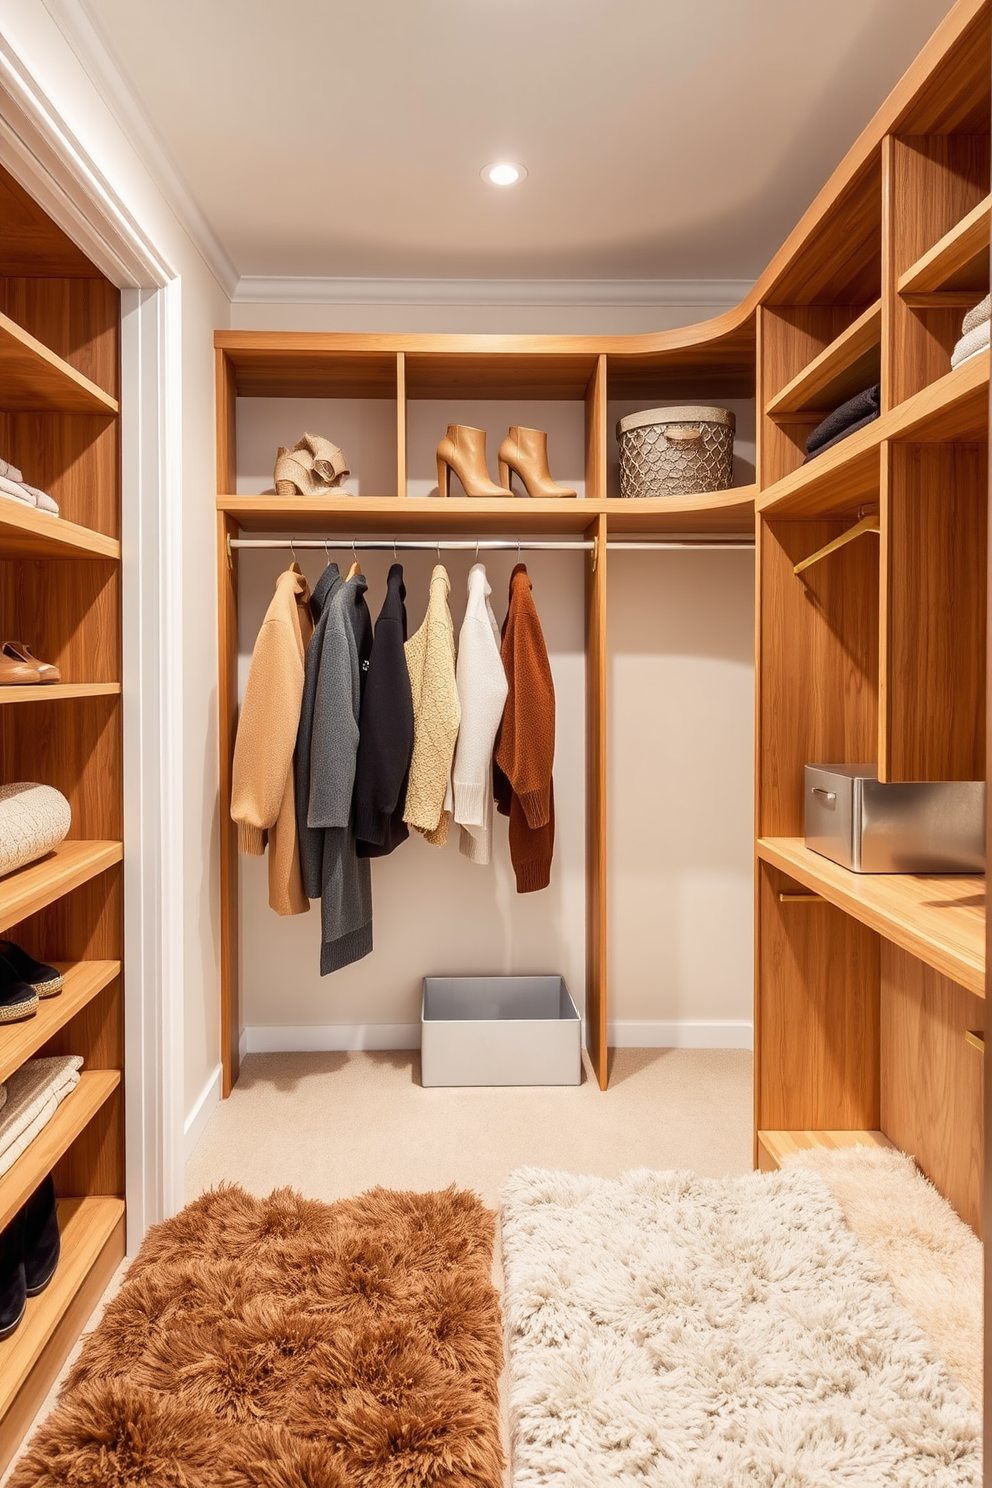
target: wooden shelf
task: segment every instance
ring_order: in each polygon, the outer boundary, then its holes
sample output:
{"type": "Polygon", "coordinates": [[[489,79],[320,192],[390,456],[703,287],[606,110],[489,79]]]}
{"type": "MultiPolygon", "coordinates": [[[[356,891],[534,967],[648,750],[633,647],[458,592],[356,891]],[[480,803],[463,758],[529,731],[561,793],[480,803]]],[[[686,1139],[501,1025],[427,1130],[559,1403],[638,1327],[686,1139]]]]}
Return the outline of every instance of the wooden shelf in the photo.
{"type": "Polygon", "coordinates": [[[7,412],[50,412],[114,416],[120,411],[117,401],[59,357],[7,316],[0,312],[0,408],[7,412]]]}
{"type": "Polygon", "coordinates": [[[759,857],[980,998],[985,996],[985,876],[937,875],[855,874],[807,848],[801,838],[762,838],[756,844],[759,857]]]}
{"type": "Polygon", "coordinates": [[[784,1159],[801,1152],[822,1149],[835,1151],[860,1146],[889,1149],[894,1149],[894,1144],[879,1130],[836,1130],[832,1131],[758,1131],[759,1165],[762,1171],[774,1171],[780,1168],[784,1159]]]}
{"type": "Polygon", "coordinates": [[[0,1179],[0,1229],[6,1226],[118,1087],[121,1080],[120,1071],[115,1070],[82,1071],[78,1084],[60,1103],[51,1118],[9,1170],[0,1179]]]}
{"type": "Polygon", "coordinates": [[[26,866],[0,879],[0,930],[6,930],[122,860],[124,847],[120,841],[90,841],[66,840],[44,858],[26,866]]]}
{"type": "Polygon", "coordinates": [[[880,468],[879,451],[883,441],[938,443],[953,441],[982,441],[988,437],[989,355],[987,351],[970,359],[865,427],[769,487],[757,500],[757,509],[766,516],[795,518],[811,516],[855,514],[861,504],[878,496],[880,468]]]}
{"type": "Polygon", "coordinates": [[[108,985],[120,974],[121,962],[116,960],[95,960],[59,964],[63,976],[63,990],[56,996],[42,999],[34,1016],[19,1022],[0,1026],[0,1082],[4,1081],[10,1074],[40,1049],[108,985]]]}
{"type": "Polygon", "coordinates": [[[124,1205],[120,1198],[100,1197],[59,1200],[59,1219],[61,1234],[61,1256],[54,1278],[43,1293],[28,1300],[26,1316],[16,1331],[0,1344],[0,1420],[5,1415],[78,1297],[83,1300],[83,1313],[76,1328],[77,1334],[101,1295],[118,1261],[123,1257],[123,1227],[124,1205]],[[98,1266],[104,1251],[119,1229],[119,1237],[103,1267],[98,1266]],[[98,1284],[88,1287],[91,1278],[98,1284]]]}
{"type": "Polygon", "coordinates": [[[0,495],[0,558],[76,559],[83,558],[120,560],[121,546],[118,540],[0,495]]]}
{"type": "Polygon", "coordinates": [[[795,413],[816,413],[824,417],[851,397],[879,380],[882,307],[880,298],[870,306],[767,404],[765,413],[772,418],[782,418],[795,413]]]}
{"type": "Polygon", "coordinates": [[[987,292],[989,283],[990,222],[992,218],[992,194],[982,201],[899,277],[897,291],[909,305],[971,306],[987,292]]]}
{"type": "Polygon", "coordinates": [[[121,695],[122,685],[117,682],[103,683],[80,683],[34,684],[0,686],[0,705],[31,702],[62,701],[121,695]]]}
{"type": "Polygon", "coordinates": [[[734,533],[753,532],[755,486],[703,495],[642,500],[608,499],[533,500],[526,498],[503,499],[360,497],[320,498],[260,496],[222,496],[217,498],[217,510],[232,517],[245,533],[323,533],[345,537],[360,533],[386,536],[409,534],[498,535],[532,534],[583,535],[600,515],[606,514],[610,532],[651,534],[685,530],[734,533]]]}

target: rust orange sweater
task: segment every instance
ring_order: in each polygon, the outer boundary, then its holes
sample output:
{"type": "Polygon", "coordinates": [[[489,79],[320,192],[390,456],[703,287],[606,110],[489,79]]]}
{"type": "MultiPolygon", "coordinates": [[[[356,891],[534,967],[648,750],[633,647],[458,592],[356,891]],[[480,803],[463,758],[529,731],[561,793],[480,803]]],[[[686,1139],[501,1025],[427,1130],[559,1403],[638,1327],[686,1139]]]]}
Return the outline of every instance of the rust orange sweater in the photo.
{"type": "Polygon", "coordinates": [[[552,775],[555,743],[555,692],[547,650],[526,567],[518,563],[511,574],[507,615],[502,630],[501,654],[508,681],[508,695],[495,750],[495,793],[499,812],[509,817],[509,847],[519,893],[541,890],[549,884],[554,842],[554,808],[552,775]]]}

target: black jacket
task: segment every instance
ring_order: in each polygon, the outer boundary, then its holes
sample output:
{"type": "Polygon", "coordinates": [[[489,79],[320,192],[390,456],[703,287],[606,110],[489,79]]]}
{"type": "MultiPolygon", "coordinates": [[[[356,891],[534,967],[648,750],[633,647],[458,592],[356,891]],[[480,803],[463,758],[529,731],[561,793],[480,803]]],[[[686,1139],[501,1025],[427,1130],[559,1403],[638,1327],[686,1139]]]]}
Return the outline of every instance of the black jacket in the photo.
{"type": "Polygon", "coordinates": [[[410,681],[404,650],[408,631],[402,566],[396,562],[389,569],[386,597],[378,617],[362,702],[353,807],[354,828],[359,858],[386,856],[410,835],[403,818],[414,735],[414,717],[410,681]]]}

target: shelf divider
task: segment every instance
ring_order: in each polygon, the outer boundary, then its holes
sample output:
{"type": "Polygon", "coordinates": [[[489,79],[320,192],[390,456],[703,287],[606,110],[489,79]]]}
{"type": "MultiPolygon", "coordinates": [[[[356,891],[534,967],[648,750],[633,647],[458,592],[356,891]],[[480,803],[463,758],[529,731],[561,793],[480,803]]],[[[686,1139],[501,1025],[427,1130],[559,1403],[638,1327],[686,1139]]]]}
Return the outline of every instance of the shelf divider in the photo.
{"type": "Polygon", "coordinates": [[[987,292],[989,281],[990,224],[992,220],[992,195],[991,193],[902,274],[897,281],[897,291],[909,306],[970,304],[987,292]]]}
{"type": "Polygon", "coordinates": [[[843,332],[767,403],[765,412],[769,416],[778,419],[794,413],[817,413],[824,416],[856,393],[879,379],[882,303],[880,298],[872,304],[843,332]]]}
{"type": "Polygon", "coordinates": [[[0,1177],[0,1230],[6,1226],[118,1087],[122,1078],[119,1070],[83,1070],[77,1085],[59,1104],[50,1119],[8,1171],[0,1177]]]}
{"type": "Polygon", "coordinates": [[[42,999],[34,1016],[0,1028],[0,1083],[36,1053],[80,1012],[120,973],[121,963],[117,960],[88,960],[58,965],[63,975],[63,989],[58,995],[42,999]]]}
{"type": "Polygon", "coordinates": [[[119,841],[65,840],[43,858],[0,879],[0,931],[8,929],[122,860],[123,844],[119,841]]]}
{"type": "Polygon", "coordinates": [[[119,402],[75,369],[5,314],[0,311],[0,407],[6,412],[47,412],[115,416],[119,411],[119,402]]]}

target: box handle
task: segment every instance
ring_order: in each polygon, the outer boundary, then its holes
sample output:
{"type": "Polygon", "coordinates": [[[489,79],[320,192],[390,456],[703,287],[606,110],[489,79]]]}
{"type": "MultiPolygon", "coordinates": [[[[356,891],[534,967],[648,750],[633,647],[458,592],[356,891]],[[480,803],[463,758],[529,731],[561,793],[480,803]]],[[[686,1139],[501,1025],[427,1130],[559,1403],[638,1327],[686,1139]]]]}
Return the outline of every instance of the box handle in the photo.
{"type": "Polygon", "coordinates": [[[812,790],[813,795],[820,799],[825,804],[832,807],[836,801],[836,793],[819,787],[813,787],[812,790]]]}
{"type": "Polygon", "coordinates": [[[702,437],[702,428],[667,428],[663,429],[664,437],[671,442],[693,442],[702,437]]]}

